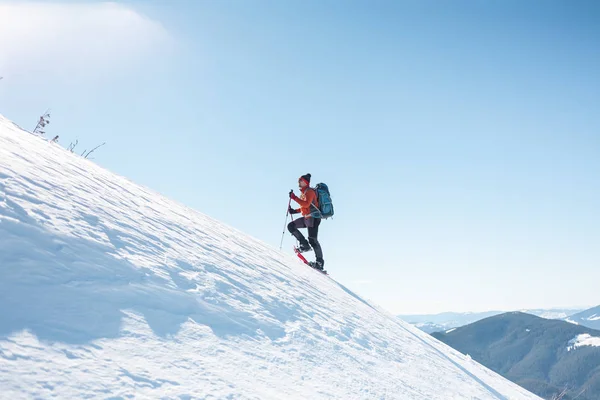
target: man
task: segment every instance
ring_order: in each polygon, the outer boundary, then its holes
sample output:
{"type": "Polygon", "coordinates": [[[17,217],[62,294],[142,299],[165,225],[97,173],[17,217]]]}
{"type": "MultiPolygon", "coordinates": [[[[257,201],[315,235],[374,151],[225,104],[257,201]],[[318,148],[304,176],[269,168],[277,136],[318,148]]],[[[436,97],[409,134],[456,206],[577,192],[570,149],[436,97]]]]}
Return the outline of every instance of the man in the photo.
{"type": "Polygon", "coordinates": [[[299,187],[301,193],[300,197],[296,196],[293,191],[290,191],[290,198],[300,205],[300,209],[294,209],[290,206],[288,210],[290,214],[302,213],[302,217],[295,220],[288,224],[288,229],[293,236],[299,241],[300,245],[298,249],[301,253],[311,250],[311,246],[315,253],[316,261],[308,263],[316,269],[323,270],[324,262],[322,250],[318,238],[318,228],[321,222],[321,218],[315,218],[311,216],[311,207],[319,207],[316,191],[310,185],[311,174],[307,174],[300,177],[298,181],[299,187]],[[299,229],[302,228],[308,228],[308,242],[299,229]]]}

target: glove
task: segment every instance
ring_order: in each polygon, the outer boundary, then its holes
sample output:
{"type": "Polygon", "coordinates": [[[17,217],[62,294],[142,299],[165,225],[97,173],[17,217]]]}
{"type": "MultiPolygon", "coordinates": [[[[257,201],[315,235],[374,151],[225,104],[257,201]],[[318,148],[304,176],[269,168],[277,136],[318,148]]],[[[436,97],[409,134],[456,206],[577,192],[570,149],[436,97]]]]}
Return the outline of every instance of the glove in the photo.
{"type": "Polygon", "coordinates": [[[300,211],[294,209],[290,206],[288,209],[289,214],[296,214],[300,212],[300,211]]]}
{"type": "Polygon", "coordinates": [[[294,190],[290,190],[289,195],[290,199],[295,199],[296,197],[296,196],[293,191],[294,190]]]}

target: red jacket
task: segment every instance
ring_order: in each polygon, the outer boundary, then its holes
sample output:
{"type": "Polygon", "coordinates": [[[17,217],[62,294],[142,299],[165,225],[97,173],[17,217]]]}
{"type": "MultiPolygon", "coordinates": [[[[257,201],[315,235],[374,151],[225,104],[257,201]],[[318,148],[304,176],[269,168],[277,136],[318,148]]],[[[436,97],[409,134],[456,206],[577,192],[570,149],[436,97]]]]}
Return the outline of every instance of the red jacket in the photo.
{"type": "Polygon", "coordinates": [[[293,193],[292,199],[300,205],[300,209],[295,210],[300,211],[304,217],[309,216],[311,212],[310,205],[313,204],[318,208],[319,205],[315,190],[312,188],[308,187],[301,190],[302,196],[298,197],[293,193]]]}

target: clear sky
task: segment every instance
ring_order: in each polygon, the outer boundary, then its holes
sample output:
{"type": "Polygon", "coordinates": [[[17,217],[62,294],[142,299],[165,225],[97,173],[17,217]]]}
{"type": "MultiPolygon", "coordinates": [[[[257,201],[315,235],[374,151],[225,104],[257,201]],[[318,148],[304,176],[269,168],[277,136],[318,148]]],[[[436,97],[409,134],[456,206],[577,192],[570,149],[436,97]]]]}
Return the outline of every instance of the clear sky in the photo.
{"type": "MultiPolygon", "coordinates": [[[[78,138],[78,151],[106,142],[95,154],[96,163],[278,247],[284,223],[288,190],[297,187],[297,177],[310,171],[314,183],[325,181],[331,189],[337,216],[321,225],[320,239],[331,276],[394,313],[413,313],[594,305],[600,303],[600,3],[596,1],[275,1],[161,1],[85,2],[0,2],[0,113],[27,129],[33,129],[39,115],[49,108],[52,114],[47,136],[59,135],[63,147],[78,138]]],[[[292,238],[286,233],[283,250],[291,252],[292,238]]]]}

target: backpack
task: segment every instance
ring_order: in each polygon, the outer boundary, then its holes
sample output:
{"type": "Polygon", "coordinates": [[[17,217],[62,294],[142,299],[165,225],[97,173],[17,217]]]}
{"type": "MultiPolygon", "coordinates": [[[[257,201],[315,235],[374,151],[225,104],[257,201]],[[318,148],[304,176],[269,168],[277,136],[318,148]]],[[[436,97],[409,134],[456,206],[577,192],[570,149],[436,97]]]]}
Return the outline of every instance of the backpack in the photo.
{"type": "Polygon", "coordinates": [[[318,208],[313,204],[311,204],[311,212],[310,216],[314,218],[319,218],[326,219],[332,217],[334,214],[334,210],[330,194],[328,187],[325,183],[320,183],[315,186],[314,190],[316,194],[319,206],[318,208]]]}

